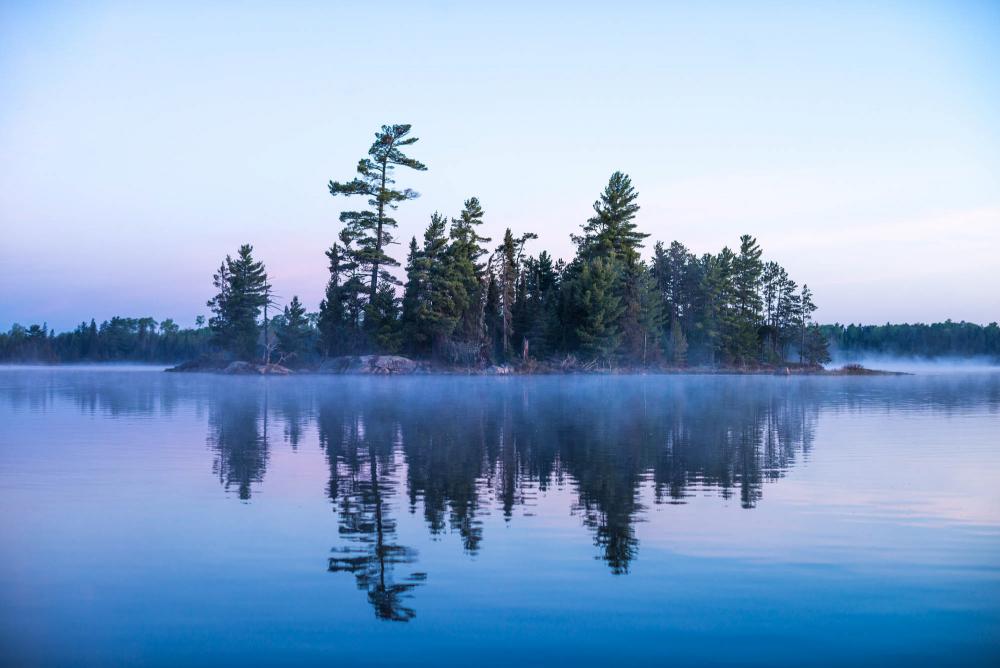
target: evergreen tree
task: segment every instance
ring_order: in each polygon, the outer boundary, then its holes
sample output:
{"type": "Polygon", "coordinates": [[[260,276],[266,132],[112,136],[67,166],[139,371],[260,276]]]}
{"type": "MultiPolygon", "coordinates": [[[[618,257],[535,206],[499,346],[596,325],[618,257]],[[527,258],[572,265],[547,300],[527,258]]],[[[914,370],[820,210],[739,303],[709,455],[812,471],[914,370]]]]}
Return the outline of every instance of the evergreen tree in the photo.
{"type": "Polygon", "coordinates": [[[397,353],[403,344],[400,317],[400,300],[397,295],[395,281],[383,280],[379,283],[374,301],[368,304],[365,311],[366,329],[370,338],[370,343],[376,351],[389,354],[397,353]]]}
{"type": "Polygon", "coordinates": [[[638,251],[648,234],[638,232],[634,219],[640,208],[636,202],[638,194],[634,189],[628,176],[617,170],[611,177],[600,197],[593,205],[595,215],[589,219],[583,227],[583,236],[572,236],[578,247],[578,254],[586,259],[594,256],[607,257],[612,254],[624,258],[638,251]]]}
{"type": "Polygon", "coordinates": [[[825,364],[831,361],[831,357],[829,353],[829,341],[818,325],[813,324],[806,327],[802,345],[803,349],[802,357],[805,363],[811,365],[820,365],[825,364]]]}
{"type": "Polygon", "coordinates": [[[790,344],[795,340],[800,299],[796,282],[789,277],[786,272],[780,272],[777,282],[777,301],[775,307],[775,326],[778,343],[778,358],[783,360],[787,357],[790,344]]]}
{"type": "Polygon", "coordinates": [[[799,361],[803,363],[806,359],[806,336],[812,320],[812,313],[817,309],[812,299],[812,293],[806,284],[803,284],[798,303],[798,311],[796,320],[799,330],[799,361]]]}
{"type": "Polygon", "coordinates": [[[735,331],[733,333],[733,342],[732,356],[741,363],[746,363],[756,359],[758,351],[758,331],[761,325],[761,316],[762,302],[760,294],[760,281],[763,270],[761,259],[762,252],[756,240],[751,235],[742,235],[740,239],[740,251],[732,260],[733,275],[735,331]]]}
{"type": "Polygon", "coordinates": [[[702,331],[711,363],[731,363],[734,358],[734,342],[736,338],[736,322],[734,306],[733,263],[735,255],[727,246],[717,255],[706,254],[702,259],[702,282],[700,289],[702,296],[702,331]]]}
{"type": "Polygon", "coordinates": [[[597,257],[582,263],[578,277],[569,285],[572,292],[571,299],[578,309],[575,326],[575,336],[580,343],[582,352],[605,362],[610,366],[621,343],[621,331],[619,325],[623,308],[618,293],[618,279],[611,260],[597,257]]]}
{"type": "Polygon", "coordinates": [[[682,366],[687,363],[688,336],[701,330],[702,323],[696,316],[696,303],[700,279],[697,260],[682,243],[673,241],[668,249],[658,242],[654,245],[654,257],[651,271],[657,291],[660,295],[663,311],[662,321],[666,340],[665,345],[668,358],[675,366],[682,366]]]}
{"type": "Polygon", "coordinates": [[[245,243],[239,249],[235,259],[227,255],[220,268],[213,278],[215,287],[220,291],[207,304],[215,314],[209,321],[217,345],[231,352],[240,359],[250,360],[254,355],[259,335],[258,321],[261,311],[268,299],[267,276],[263,263],[255,260],[252,255],[253,247],[245,243]]]}
{"type": "Polygon", "coordinates": [[[529,353],[537,358],[542,358],[552,353],[561,341],[559,315],[559,274],[550,254],[543,250],[537,258],[529,257],[524,262],[514,317],[514,343],[527,340],[529,353]]]}
{"type": "Polygon", "coordinates": [[[435,351],[442,353],[468,303],[468,297],[448,245],[445,216],[434,213],[425,231],[422,250],[415,252],[415,239],[411,245],[411,257],[408,267],[408,284],[404,299],[406,308],[405,327],[412,338],[411,344],[416,351],[424,353],[435,351]]]}
{"type": "Polygon", "coordinates": [[[307,350],[309,342],[312,336],[312,332],[306,310],[299,300],[297,296],[293,296],[289,304],[284,308],[280,324],[276,329],[276,334],[281,351],[288,356],[296,355],[301,357],[307,350]]]}
{"type": "Polygon", "coordinates": [[[460,305],[460,314],[456,329],[456,336],[464,342],[478,342],[482,335],[482,312],[485,299],[485,278],[486,264],[480,260],[489,252],[482,245],[491,242],[489,238],[480,236],[477,229],[483,222],[484,213],[478,198],[472,197],[465,201],[460,217],[451,221],[449,253],[456,280],[460,286],[465,298],[460,305]]]}
{"type": "Polygon", "coordinates": [[[763,311],[765,356],[768,362],[778,361],[779,326],[778,321],[778,307],[782,282],[787,278],[787,273],[778,263],[771,261],[764,264],[761,279],[761,295],[763,311]]]}
{"type": "Polygon", "coordinates": [[[320,348],[325,354],[335,356],[359,352],[364,346],[364,334],[361,327],[366,298],[366,289],[363,276],[353,250],[351,234],[346,228],[339,234],[339,243],[335,243],[326,253],[329,263],[329,278],[319,312],[320,348]]]}
{"type": "Polygon", "coordinates": [[[329,261],[329,278],[326,286],[324,298],[320,303],[318,324],[320,339],[320,349],[324,354],[334,356],[342,354],[347,327],[347,312],[340,283],[341,273],[340,265],[341,259],[341,253],[338,244],[333,244],[325,253],[329,261]]]}
{"type": "Polygon", "coordinates": [[[503,345],[503,319],[501,309],[501,297],[500,284],[493,267],[493,262],[489,262],[487,268],[486,282],[487,280],[486,296],[483,309],[483,320],[485,333],[483,338],[482,355],[485,359],[495,361],[503,359],[504,352],[503,345]]]}
{"type": "Polygon", "coordinates": [[[422,287],[423,271],[418,244],[415,236],[411,238],[405,269],[406,278],[401,306],[401,327],[404,343],[404,349],[408,352],[415,352],[418,347],[418,320],[423,288],[422,287]]]}
{"type": "Polygon", "coordinates": [[[514,340],[515,316],[517,309],[519,287],[524,247],[528,240],[537,239],[537,234],[527,233],[515,238],[509,227],[505,232],[504,239],[491,256],[486,268],[487,280],[487,295],[484,310],[484,322],[487,328],[487,339],[496,337],[496,348],[493,359],[509,360],[514,351],[514,344],[520,342],[514,340]]]}
{"type": "Polygon", "coordinates": [[[633,327],[631,353],[633,360],[640,361],[644,365],[661,358],[663,326],[666,320],[663,301],[656,287],[655,279],[650,269],[644,263],[638,262],[635,272],[627,272],[626,277],[632,287],[626,293],[626,305],[631,304],[634,315],[625,319],[626,327],[633,327]]]}
{"type": "MultiPolygon", "coordinates": [[[[640,256],[643,241],[648,235],[638,231],[634,219],[639,210],[636,193],[628,176],[620,172],[614,172],[597,202],[593,206],[595,215],[583,225],[583,235],[573,237],[578,249],[576,264],[571,271],[572,282],[582,280],[582,264],[599,257],[604,261],[603,270],[609,270],[615,277],[615,292],[620,308],[615,328],[619,335],[614,338],[624,343],[624,352],[634,361],[648,359],[651,341],[657,357],[662,336],[662,309],[659,298],[655,294],[655,287],[640,256]]],[[[584,285],[575,294],[587,294],[591,291],[584,285]]],[[[573,310],[579,313],[584,307],[578,303],[573,310]]],[[[593,277],[600,275],[592,269],[587,275],[593,277]]]]}
{"type": "Polygon", "coordinates": [[[688,343],[679,318],[674,318],[671,323],[668,348],[670,359],[675,366],[682,367],[686,365],[687,361],[687,357],[688,343]]]}
{"type": "Polygon", "coordinates": [[[507,228],[502,244],[498,250],[500,254],[499,289],[501,316],[502,359],[509,360],[511,353],[511,343],[513,328],[513,310],[516,297],[516,283],[518,278],[517,253],[516,244],[510,228],[507,228]]]}
{"type": "MultiPolygon", "coordinates": [[[[384,125],[376,135],[367,157],[360,160],[357,167],[358,176],[347,182],[329,181],[330,195],[367,196],[369,209],[361,211],[343,211],[340,216],[357,248],[355,256],[361,266],[369,272],[368,300],[372,305],[377,300],[380,281],[394,282],[386,267],[399,266],[397,262],[385,252],[385,247],[394,242],[391,231],[398,223],[389,214],[401,202],[419,197],[412,189],[399,189],[394,187],[393,171],[399,166],[421,171],[427,170],[424,164],[403,154],[402,148],[417,142],[418,138],[409,136],[411,126],[407,124],[384,125]]],[[[373,309],[373,314],[380,313],[381,307],[373,309]]],[[[376,315],[375,319],[382,323],[382,319],[376,315]]],[[[375,328],[382,326],[376,322],[375,328]]]]}

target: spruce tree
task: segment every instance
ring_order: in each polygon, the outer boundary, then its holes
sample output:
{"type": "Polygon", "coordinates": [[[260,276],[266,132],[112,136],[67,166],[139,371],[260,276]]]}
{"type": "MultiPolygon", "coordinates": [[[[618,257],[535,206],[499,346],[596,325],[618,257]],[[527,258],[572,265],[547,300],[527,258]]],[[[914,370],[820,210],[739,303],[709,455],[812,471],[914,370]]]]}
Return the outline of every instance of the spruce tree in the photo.
{"type": "Polygon", "coordinates": [[[231,352],[240,359],[248,360],[253,358],[259,336],[258,317],[268,299],[267,276],[263,263],[255,260],[252,255],[253,247],[245,243],[239,249],[235,259],[227,255],[219,270],[214,276],[214,283],[219,292],[207,304],[214,313],[210,323],[217,345],[231,352]]]}
{"type": "Polygon", "coordinates": [[[411,259],[408,265],[408,285],[404,299],[406,311],[405,321],[415,350],[425,353],[434,351],[443,352],[468,301],[464,286],[459,277],[449,249],[445,217],[435,212],[425,232],[422,249],[415,253],[415,239],[411,246],[411,259]]]}
{"type": "Polygon", "coordinates": [[[340,284],[340,247],[334,243],[325,253],[329,262],[329,277],[325,290],[324,299],[320,302],[318,326],[320,338],[319,343],[320,350],[323,354],[333,356],[341,354],[344,347],[344,340],[346,335],[347,315],[340,284]]]}
{"type": "Polygon", "coordinates": [[[578,276],[571,285],[572,299],[578,308],[575,335],[581,346],[581,350],[593,358],[604,362],[610,367],[621,342],[620,321],[623,309],[618,292],[618,277],[610,260],[596,257],[583,263],[578,276]]]}
{"type": "Polygon", "coordinates": [[[806,327],[803,339],[803,358],[805,363],[811,365],[821,365],[830,362],[831,358],[829,352],[829,342],[819,326],[815,324],[811,324],[806,327]]]}
{"type": "Polygon", "coordinates": [[[489,252],[482,245],[491,241],[489,238],[480,236],[477,229],[483,222],[484,213],[478,198],[472,197],[465,201],[463,209],[458,218],[451,221],[449,250],[455,274],[455,278],[461,285],[465,298],[461,306],[461,312],[455,335],[464,342],[478,342],[482,335],[482,313],[485,297],[485,278],[486,264],[480,260],[489,252]]]}
{"type": "Polygon", "coordinates": [[[406,278],[401,306],[401,326],[404,350],[413,353],[419,348],[418,342],[418,312],[421,306],[423,277],[423,269],[416,237],[411,238],[405,269],[406,278]]]}
{"type": "Polygon", "coordinates": [[[731,363],[735,357],[734,342],[736,338],[736,322],[734,304],[734,289],[732,277],[732,266],[735,256],[729,247],[725,247],[718,255],[707,254],[702,257],[701,264],[702,283],[700,287],[702,311],[701,315],[702,334],[706,344],[710,363],[731,363]]]}
{"type": "Polygon", "coordinates": [[[348,230],[344,228],[339,236],[340,242],[334,244],[325,252],[329,262],[329,276],[324,298],[320,305],[319,314],[320,348],[325,354],[333,356],[356,353],[363,348],[364,335],[361,329],[362,316],[366,299],[366,286],[352,247],[352,240],[348,230]]]}
{"type": "Polygon", "coordinates": [[[516,301],[514,335],[515,342],[528,340],[530,354],[538,359],[551,354],[561,341],[559,314],[559,275],[558,270],[549,253],[543,250],[536,258],[527,258],[523,264],[520,295],[516,301]]]}
{"type": "Polygon", "coordinates": [[[376,293],[375,300],[367,305],[365,311],[366,331],[369,337],[369,344],[375,351],[390,354],[397,353],[403,344],[400,317],[400,300],[396,293],[396,282],[384,279],[379,282],[376,293]]]}
{"type": "Polygon", "coordinates": [[[686,365],[689,345],[688,338],[697,335],[703,328],[698,315],[697,301],[698,301],[700,278],[698,261],[683,244],[674,240],[667,249],[658,241],[654,247],[654,256],[651,272],[662,301],[663,311],[663,325],[667,356],[675,366],[686,365]]]}
{"type": "Polygon", "coordinates": [[[283,309],[280,326],[275,329],[280,349],[286,356],[301,356],[306,352],[312,332],[306,310],[297,296],[293,296],[290,302],[283,309]]]}

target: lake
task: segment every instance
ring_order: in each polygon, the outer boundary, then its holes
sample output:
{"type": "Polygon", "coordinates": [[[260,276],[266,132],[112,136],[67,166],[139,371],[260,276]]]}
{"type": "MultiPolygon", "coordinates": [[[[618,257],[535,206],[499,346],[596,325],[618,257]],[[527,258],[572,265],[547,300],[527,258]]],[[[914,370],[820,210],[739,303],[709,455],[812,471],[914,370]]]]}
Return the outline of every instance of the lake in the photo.
{"type": "Polygon", "coordinates": [[[0,658],[3,665],[516,665],[997,665],[1000,660],[1000,373],[889,377],[597,376],[559,377],[219,377],[130,368],[6,368],[0,372],[0,658]]]}

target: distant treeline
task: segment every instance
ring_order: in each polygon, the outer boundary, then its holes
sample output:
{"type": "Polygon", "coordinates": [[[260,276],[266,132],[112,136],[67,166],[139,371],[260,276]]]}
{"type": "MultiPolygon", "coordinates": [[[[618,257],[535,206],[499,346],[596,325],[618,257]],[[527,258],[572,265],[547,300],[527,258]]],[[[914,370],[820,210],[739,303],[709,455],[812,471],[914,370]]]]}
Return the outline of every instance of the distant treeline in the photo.
{"type": "Polygon", "coordinates": [[[838,324],[821,326],[821,330],[828,339],[835,355],[879,354],[911,357],[986,357],[1000,360],[1000,327],[995,321],[986,326],[972,323],[946,321],[941,323],[925,324],[845,325],[838,324]]]}
{"type": "Polygon", "coordinates": [[[121,361],[168,363],[191,359],[211,351],[211,333],[208,328],[182,329],[169,318],[159,323],[151,317],[139,318],[115,317],[98,325],[94,320],[82,323],[72,331],[58,334],[43,324],[26,327],[16,324],[6,333],[0,333],[0,362],[40,362],[57,363],[121,361]]]}
{"type": "MultiPolygon", "coordinates": [[[[0,331],[0,362],[105,362],[122,361],[170,363],[194,358],[220,350],[215,346],[213,332],[206,326],[181,329],[170,318],[158,323],[155,319],[115,317],[98,325],[95,321],[80,324],[74,331],[57,333],[43,324],[26,327],[16,324],[6,333],[0,331]]],[[[848,325],[822,325],[818,328],[828,340],[830,350],[836,356],[879,354],[910,357],[983,357],[1000,359],[1000,326],[995,322],[986,326],[949,320],[941,323],[922,324],[848,325]]],[[[316,325],[316,313],[305,316],[302,347],[304,357],[319,356],[320,333],[316,325]]],[[[287,320],[283,313],[271,319],[272,332],[286,336],[287,320]]]]}

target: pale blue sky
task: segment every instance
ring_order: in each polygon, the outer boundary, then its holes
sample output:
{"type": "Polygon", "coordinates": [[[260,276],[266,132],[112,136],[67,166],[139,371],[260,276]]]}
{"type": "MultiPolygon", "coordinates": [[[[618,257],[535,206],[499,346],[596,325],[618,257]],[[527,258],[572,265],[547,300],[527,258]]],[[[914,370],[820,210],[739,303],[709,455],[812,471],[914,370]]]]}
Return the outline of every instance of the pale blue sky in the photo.
{"type": "Polygon", "coordinates": [[[570,257],[570,240],[612,170],[628,171],[640,193],[640,224],[654,239],[683,241],[696,253],[716,251],[745,232],[756,234],[766,253],[815,290],[822,321],[997,320],[1000,315],[1000,12],[999,3],[564,3],[497,3],[490,8],[443,2],[412,9],[409,3],[218,3],[209,11],[194,3],[2,3],[0,15],[0,325],[46,321],[62,330],[90,316],[148,315],[191,323],[211,293],[211,274],[221,258],[243,242],[253,242],[283,298],[297,294],[315,310],[327,276],[323,251],[334,238],[344,201],[329,197],[326,181],[349,178],[381,123],[411,123],[421,140],[411,152],[430,166],[426,173],[400,177],[424,195],[399,209],[401,242],[420,232],[434,209],[454,216],[470,194],[481,197],[491,235],[534,230],[541,238],[530,248],[570,257]]]}

